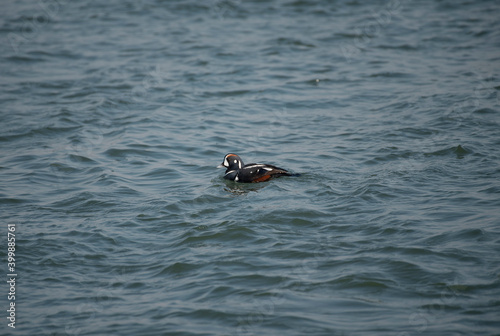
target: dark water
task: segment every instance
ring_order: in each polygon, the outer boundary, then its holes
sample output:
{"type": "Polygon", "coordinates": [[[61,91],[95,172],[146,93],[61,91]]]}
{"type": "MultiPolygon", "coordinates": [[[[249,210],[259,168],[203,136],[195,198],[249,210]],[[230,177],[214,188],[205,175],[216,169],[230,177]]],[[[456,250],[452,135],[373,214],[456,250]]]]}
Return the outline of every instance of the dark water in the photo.
{"type": "Polygon", "coordinates": [[[2,273],[7,276],[7,224],[16,224],[16,329],[8,328],[8,285],[1,285],[1,335],[500,335],[500,4],[496,1],[241,1],[51,1],[14,1],[2,5],[0,17],[1,57],[0,201],[2,273]],[[253,185],[227,183],[216,168],[227,152],[236,152],[247,162],[272,163],[302,175],[253,185]]]}

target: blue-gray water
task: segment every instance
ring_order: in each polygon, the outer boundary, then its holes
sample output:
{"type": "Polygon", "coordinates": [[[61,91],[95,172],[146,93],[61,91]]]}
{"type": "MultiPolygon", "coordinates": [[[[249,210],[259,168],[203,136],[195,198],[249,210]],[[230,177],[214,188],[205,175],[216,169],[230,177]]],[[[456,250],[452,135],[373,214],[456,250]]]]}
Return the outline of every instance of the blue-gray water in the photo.
{"type": "Polygon", "coordinates": [[[2,275],[7,275],[7,224],[16,224],[16,330],[7,326],[7,283],[1,285],[1,335],[500,335],[500,4],[496,1],[300,1],[286,0],[264,1],[21,1],[3,3],[0,18],[0,115],[0,199],[2,275]],[[221,179],[223,171],[215,169],[227,152],[236,152],[247,162],[267,162],[302,174],[253,185],[237,185],[221,179]]]}

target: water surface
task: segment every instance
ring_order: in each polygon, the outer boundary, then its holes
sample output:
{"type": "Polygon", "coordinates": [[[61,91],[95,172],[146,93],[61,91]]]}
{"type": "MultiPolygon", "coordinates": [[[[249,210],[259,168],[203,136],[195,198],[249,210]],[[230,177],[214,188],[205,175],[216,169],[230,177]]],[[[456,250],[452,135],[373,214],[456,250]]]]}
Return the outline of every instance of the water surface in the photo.
{"type": "MultiPolygon", "coordinates": [[[[1,334],[44,335],[499,335],[500,302],[500,116],[500,37],[499,4],[495,1],[238,1],[145,1],[14,2],[3,6],[0,23],[1,49],[0,76],[0,201],[2,229],[2,252],[6,273],[7,223],[16,224],[17,261],[16,330],[8,328],[4,312],[1,334]],[[238,153],[245,161],[270,163],[302,174],[259,184],[235,184],[222,179],[223,171],[215,169],[228,151],[238,153]]],[[[9,303],[5,295],[1,301],[5,312],[9,303]]]]}

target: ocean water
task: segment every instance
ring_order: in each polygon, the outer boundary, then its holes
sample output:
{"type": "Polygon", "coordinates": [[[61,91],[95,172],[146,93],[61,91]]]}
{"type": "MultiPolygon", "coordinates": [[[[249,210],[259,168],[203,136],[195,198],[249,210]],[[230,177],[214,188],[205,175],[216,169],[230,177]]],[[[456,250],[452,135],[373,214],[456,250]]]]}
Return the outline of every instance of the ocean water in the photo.
{"type": "Polygon", "coordinates": [[[0,198],[2,279],[8,278],[8,227],[15,227],[15,300],[8,300],[9,283],[1,285],[1,335],[419,335],[500,335],[500,5],[498,1],[320,0],[105,1],[21,1],[3,3],[0,18],[0,198]],[[222,179],[223,171],[215,168],[229,151],[239,154],[245,162],[271,163],[302,175],[256,184],[236,184],[222,179]],[[15,303],[15,329],[9,326],[9,303],[15,303]]]}

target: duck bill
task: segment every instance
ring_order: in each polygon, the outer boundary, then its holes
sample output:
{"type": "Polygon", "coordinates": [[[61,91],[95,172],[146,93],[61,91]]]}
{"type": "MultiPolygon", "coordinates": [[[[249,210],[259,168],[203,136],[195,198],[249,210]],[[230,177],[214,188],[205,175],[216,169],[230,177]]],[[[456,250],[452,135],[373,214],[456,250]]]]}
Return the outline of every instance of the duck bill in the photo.
{"type": "Polygon", "coordinates": [[[221,164],[216,167],[217,168],[227,168],[222,164],[221,164]]]}

